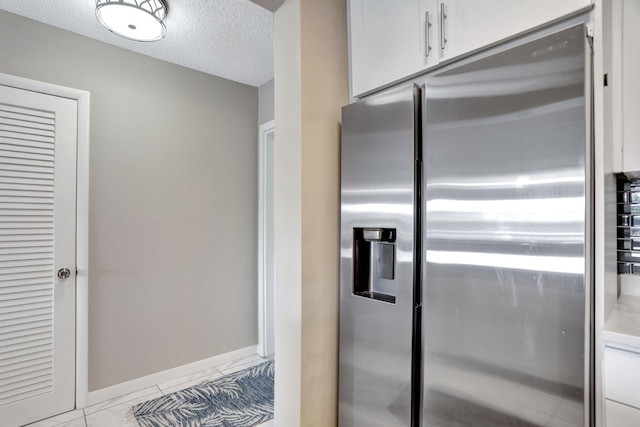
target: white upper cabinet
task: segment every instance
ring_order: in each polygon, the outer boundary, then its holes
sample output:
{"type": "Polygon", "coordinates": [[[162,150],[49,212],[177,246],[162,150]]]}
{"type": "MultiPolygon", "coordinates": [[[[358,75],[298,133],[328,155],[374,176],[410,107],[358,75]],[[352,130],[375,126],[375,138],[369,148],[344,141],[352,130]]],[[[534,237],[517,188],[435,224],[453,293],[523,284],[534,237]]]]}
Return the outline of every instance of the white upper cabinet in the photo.
{"type": "Polygon", "coordinates": [[[350,17],[351,65],[351,81],[353,94],[358,95],[407,76],[420,69],[423,61],[420,52],[424,43],[421,38],[421,27],[423,26],[420,7],[420,0],[351,0],[349,6],[350,17]]]}
{"type": "Polygon", "coordinates": [[[612,128],[614,151],[614,172],[623,172],[635,178],[640,177],[640,121],[638,117],[640,109],[640,80],[637,76],[640,72],[640,51],[638,44],[640,37],[640,2],[636,0],[624,0],[612,2],[612,41],[611,45],[612,59],[611,74],[608,78],[612,93],[611,100],[612,105],[611,110],[613,124],[612,128]]]}
{"type": "Polygon", "coordinates": [[[443,32],[447,42],[441,56],[442,60],[453,58],[509,38],[584,9],[588,9],[593,4],[591,0],[490,0],[481,1],[475,0],[440,0],[439,5],[440,11],[444,8],[445,14],[443,32]]]}
{"type": "Polygon", "coordinates": [[[576,12],[591,7],[592,0],[421,0],[349,0],[350,64],[352,96],[359,96],[437,65],[442,61],[448,60],[506,39],[576,12]]]}

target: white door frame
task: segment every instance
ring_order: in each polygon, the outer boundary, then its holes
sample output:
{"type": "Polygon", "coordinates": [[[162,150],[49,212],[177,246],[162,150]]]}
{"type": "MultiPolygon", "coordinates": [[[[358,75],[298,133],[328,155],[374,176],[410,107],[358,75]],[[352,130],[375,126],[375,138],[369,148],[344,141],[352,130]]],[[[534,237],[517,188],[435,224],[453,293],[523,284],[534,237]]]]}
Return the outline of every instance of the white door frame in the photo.
{"type": "Polygon", "coordinates": [[[77,126],[77,166],[76,211],[76,267],[77,271],[76,284],[76,379],[75,402],[77,409],[86,407],[88,392],[88,282],[89,272],[88,268],[89,208],[89,134],[90,96],[89,92],[65,87],[6,74],[0,73],[0,84],[6,86],[54,96],[77,100],[78,111],[77,126]]]}
{"type": "Polygon", "coordinates": [[[275,296],[274,289],[268,289],[267,274],[267,254],[268,256],[267,239],[268,231],[266,222],[267,216],[267,205],[266,201],[267,183],[267,173],[273,170],[273,161],[269,165],[266,149],[269,138],[274,136],[275,132],[275,122],[272,120],[259,126],[259,200],[258,223],[258,340],[257,353],[264,357],[273,353],[274,349],[269,347],[269,334],[274,334],[274,319],[267,316],[267,309],[266,305],[268,300],[267,295],[275,296]]]}

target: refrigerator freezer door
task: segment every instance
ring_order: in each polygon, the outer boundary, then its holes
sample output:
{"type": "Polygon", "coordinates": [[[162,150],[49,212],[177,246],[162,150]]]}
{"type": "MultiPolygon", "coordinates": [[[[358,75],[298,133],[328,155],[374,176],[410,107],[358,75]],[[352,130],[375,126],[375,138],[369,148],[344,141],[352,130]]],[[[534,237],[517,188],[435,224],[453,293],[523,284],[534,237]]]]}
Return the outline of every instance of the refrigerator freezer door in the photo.
{"type": "Polygon", "coordinates": [[[423,284],[423,425],[428,427],[585,426],[586,378],[586,330],[588,291],[586,267],[588,257],[586,241],[588,202],[585,191],[588,185],[587,99],[585,95],[587,68],[585,28],[580,25],[474,60],[470,60],[427,77],[423,155],[425,168],[424,207],[425,223],[423,237],[426,263],[423,284]]]}
{"type": "Polygon", "coordinates": [[[339,427],[409,426],[411,422],[412,386],[412,352],[414,292],[414,187],[415,117],[414,102],[420,100],[418,90],[412,85],[406,85],[343,107],[342,130],[342,178],[340,312],[339,427]]]}

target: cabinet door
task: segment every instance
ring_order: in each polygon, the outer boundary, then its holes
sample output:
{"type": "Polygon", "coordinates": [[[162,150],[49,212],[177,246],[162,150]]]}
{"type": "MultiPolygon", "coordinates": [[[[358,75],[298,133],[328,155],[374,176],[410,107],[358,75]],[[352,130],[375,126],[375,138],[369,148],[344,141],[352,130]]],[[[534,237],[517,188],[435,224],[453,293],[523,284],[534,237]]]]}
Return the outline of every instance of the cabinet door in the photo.
{"type": "Polygon", "coordinates": [[[606,400],[606,406],[605,410],[606,416],[606,427],[637,427],[640,423],[640,410],[624,405],[618,403],[610,400],[606,400]]]}
{"type": "Polygon", "coordinates": [[[356,96],[410,75],[420,70],[423,66],[422,56],[423,39],[421,9],[421,0],[351,0],[349,7],[350,17],[352,95],[356,96]]]}
{"type": "Polygon", "coordinates": [[[620,58],[623,67],[618,74],[618,82],[614,80],[614,84],[623,83],[618,93],[622,96],[622,137],[623,145],[622,172],[634,172],[634,175],[639,175],[640,169],[640,120],[638,120],[638,113],[640,106],[640,79],[638,79],[638,73],[640,69],[640,52],[638,48],[638,42],[640,35],[640,3],[636,0],[626,0],[621,3],[622,29],[614,27],[614,31],[621,31],[621,46],[622,50],[620,58]]]}
{"type": "Polygon", "coordinates": [[[464,54],[509,38],[580,10],[591,6],[593,0],[520,0],[516,2],[512,0],[492,0],[488,1],[468,0],[438,0],[438,7],[439,13],[443,8],[445,14],[443,30],[444,48],[441,54],[443,61],[464,54]]]}
{"type": "Polygon", "coordinates": [[[610,347],[606,347],[604,359],[604,387],[605,397],[635,408],[640,408],[640,354],[610,347]]]}

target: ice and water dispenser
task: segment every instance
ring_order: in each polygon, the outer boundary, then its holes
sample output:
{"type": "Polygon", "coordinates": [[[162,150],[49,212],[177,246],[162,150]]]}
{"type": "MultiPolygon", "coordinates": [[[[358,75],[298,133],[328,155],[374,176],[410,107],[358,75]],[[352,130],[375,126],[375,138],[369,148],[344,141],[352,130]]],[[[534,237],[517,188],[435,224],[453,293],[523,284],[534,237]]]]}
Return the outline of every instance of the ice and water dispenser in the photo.
{"type": "Polygon", "coordinates": [[[396,228],[353,228],[353,265],[354,269],[353,286],[353,295],[379,300],[390,303],[395,303],[396,295],[395,269],[396,257],[395,250],[396,228]]]}

